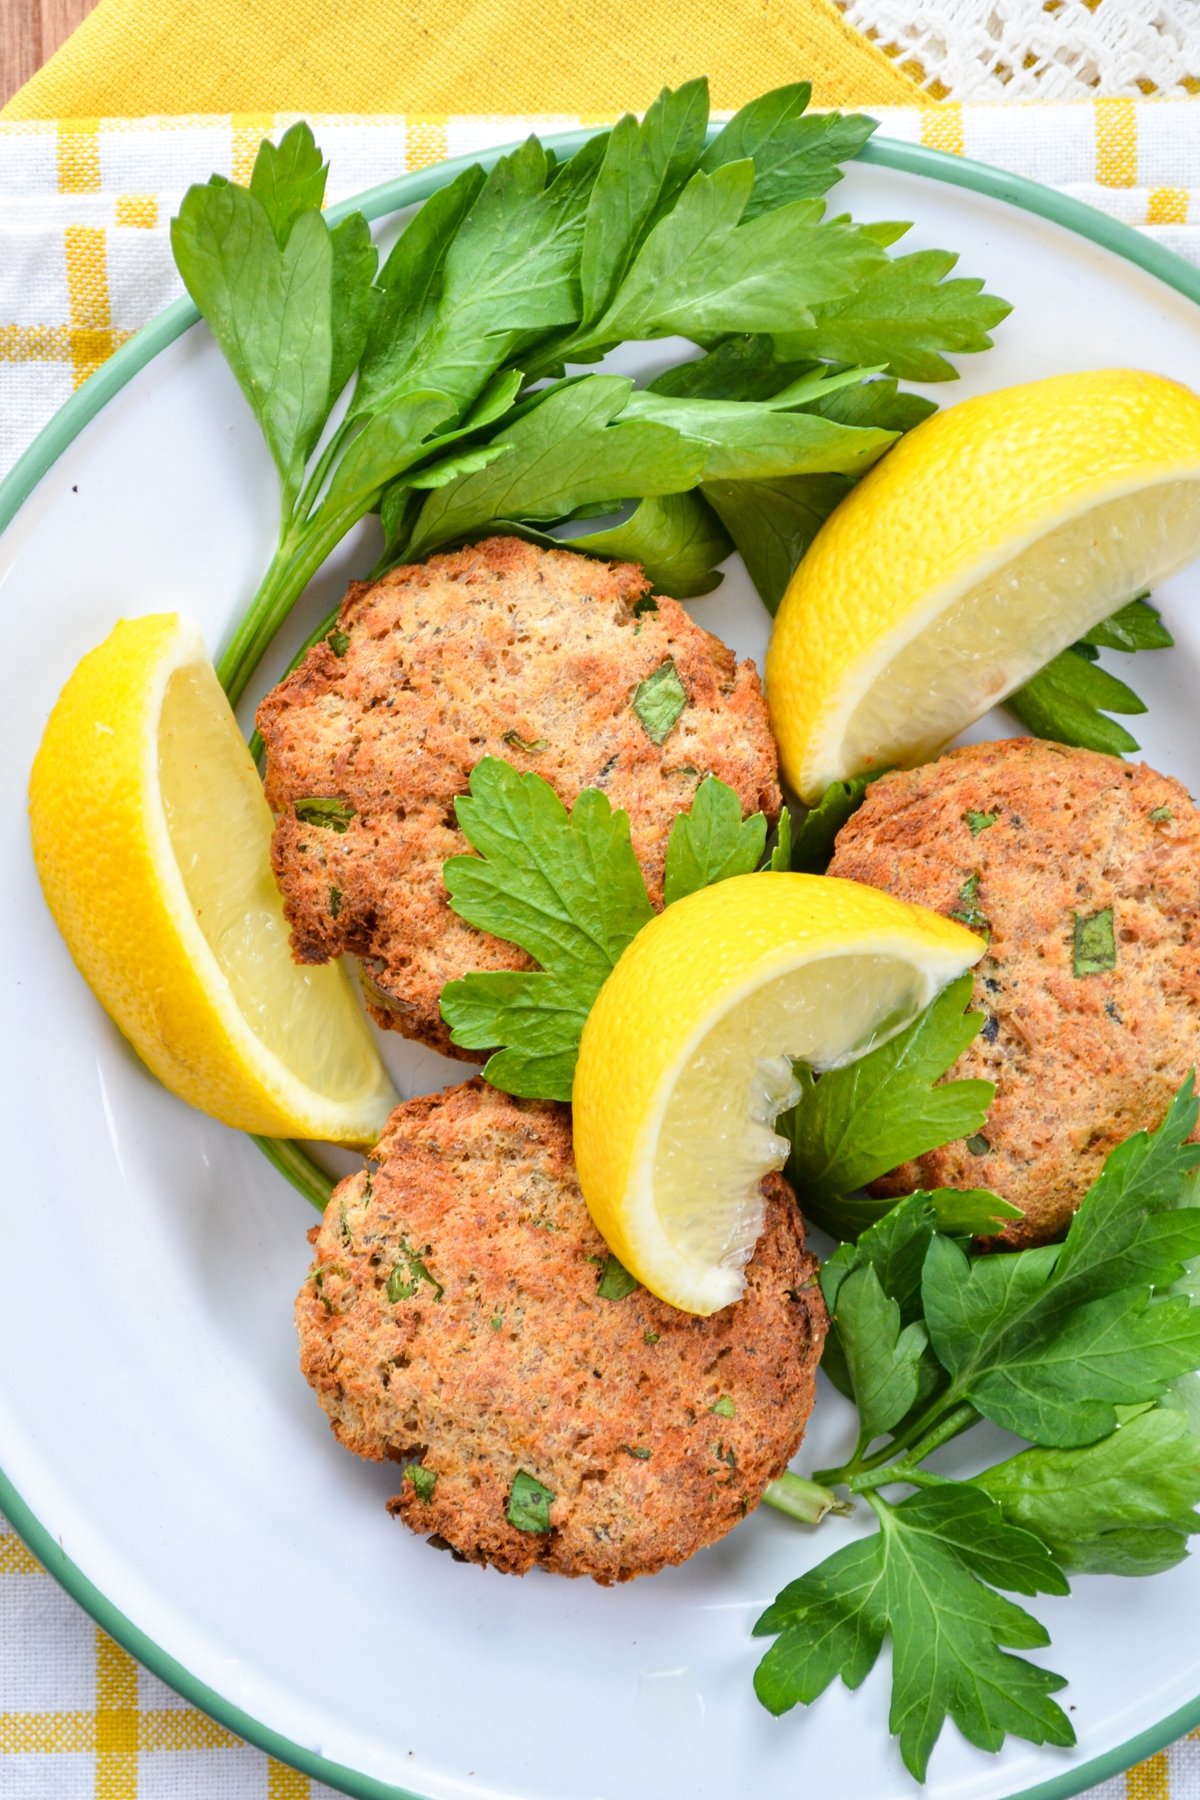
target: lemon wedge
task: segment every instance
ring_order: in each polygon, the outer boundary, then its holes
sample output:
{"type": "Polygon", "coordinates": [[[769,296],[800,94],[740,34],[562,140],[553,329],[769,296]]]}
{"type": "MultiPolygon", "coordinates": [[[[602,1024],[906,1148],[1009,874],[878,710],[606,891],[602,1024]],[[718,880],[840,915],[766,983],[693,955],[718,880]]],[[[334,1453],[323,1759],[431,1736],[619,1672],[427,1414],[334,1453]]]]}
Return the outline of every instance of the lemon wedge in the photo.
{"type": "Polygon", "coordinates": [[[637,933],[605,983],[584,1027],[573,1090],[575,1156],[582,1191],[597,1227],[629,1272],[662,1300],[704,1316],[738,1299],[764,1214],[760,1179],[784,1163],[787,1145],[773,1130],[775,1117],[798,1096],[791,1058],[824,1069],[853,1060],[903,1028],[947,985],[982,956],[985,944],[961,925],[865,885],[828,877],[765,872],[725,880],[674,903],[637,933]]]}
{"type": "Polygon", "coordinates": [[[45,896],[75,961],[99,1000],[154,1074],[174,1093],[229,1125],[260,1134],[370,1144],[379,1136],[395,1097],[348,978],[339,966],[295,966],[270,862],[272,820],[255,767],[194,625],[171,613],[124,621],[77,665],[51,714],[31,772],[30,803],[34,855],[45,896]]]}
{"type": "Polygon", "coordinates": [[[971,399],[933,415],[904,437],[834,511],[799,564],[777,615],[766,664],[767,699],[785,773],[805,801],[816,801],[829,783],[866,770],[922,763],[1093,625],[1200,553],[1200,397],[1178,383],[1137,371],[1111,370],[1053,377],[971,399]]]}

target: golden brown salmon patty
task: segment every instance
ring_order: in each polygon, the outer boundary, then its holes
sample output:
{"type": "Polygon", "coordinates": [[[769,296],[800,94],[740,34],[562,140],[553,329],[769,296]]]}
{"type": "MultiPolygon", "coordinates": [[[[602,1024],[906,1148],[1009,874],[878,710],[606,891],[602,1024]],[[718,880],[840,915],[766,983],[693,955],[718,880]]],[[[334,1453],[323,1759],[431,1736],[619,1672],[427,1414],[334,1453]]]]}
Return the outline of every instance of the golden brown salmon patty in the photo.
{"type": "Polygon", "coordinates": [[[997,1094],[982,1132],[907,1164],[878,1185],[884,1194],[938,1186],[989,1186],[1022,1208],[1026,1218],[1004,1234],[1014,1246],[1044,1242],[1060,1235],[1112,1147],[1138,1129],[1158,1127],[1176,1088],[1200,1057],[1200,815],[1180,782],[1113,757],[1027,738],[968,746],[916,770],[878,779],[838,837],[830,873],[869,883],[990,932],[988,954],[975,966],[974,1005],[986,1015],[982,1031],[953,1067],[952,1075],[994,1080],[997,1094]]]}
{"type": "Polygon", "coordinates": [[[444,859],[469,849],[455,822],[454,806],[478,760],[490,754],[545,776],[568,806],[585,786],[599,787],[630,816],[633,845],[657,903],[670,824],[710,772],[735,789],[747,814],[762,808],[773,821],[780,809],[776,755],[757,672],[693,622],[674,599],[651,600],[642,570],[499,538],[350,587],[335,630],[262,702],[257,719],[267,750],[266,794],[278,818],[272,857],[299,962],[319,963],[348,950],[367,960],[368,998],[378,1021],[453,1054],[438,1006],[442,985],[474,968],[528,968],[522,953],[464,925],[447,906],[442,877],[444,859]],[[676,720],[650,733],[633,704],[638,685],[654,677],[687,696],[676,720]]]}
{"type": "Polygon", "coordinates": [[[707,1319],[677,1311],[629,1282],[590,1221],[575,1175],[567,1107],[515,1100],[476,1080],[398,1107],[376,1152],[379,1167],[341,1182],[315,1235],[316,1262],[295,1306],[303,1369],[342,1443],[364,1457],[402,1465],[401,1488],[389,1507],[416,1531],[436,1535],[469,1560],[519,1574],[533,1565],[613,1583],[679,1562],[736,1526],[796,1452],[810,1411],[826,1316],[798,1210],[783,1178],[768,1177],[766,1222],[739,1302],[707,1319]],[[533,1513],[515,1526],[523,1494],[533,1513]]]}

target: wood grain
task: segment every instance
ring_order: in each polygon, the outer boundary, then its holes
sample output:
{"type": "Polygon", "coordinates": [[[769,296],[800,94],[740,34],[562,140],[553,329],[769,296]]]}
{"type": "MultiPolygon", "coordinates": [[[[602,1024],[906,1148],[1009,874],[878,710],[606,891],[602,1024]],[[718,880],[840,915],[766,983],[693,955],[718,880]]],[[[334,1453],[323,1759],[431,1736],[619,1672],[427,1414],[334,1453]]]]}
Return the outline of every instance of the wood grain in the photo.
{"type": "Polygon", "coordinates": [[[97,0],[0,0],[0,103],[5,102],[52,54],[92,8],[97,0]]]}

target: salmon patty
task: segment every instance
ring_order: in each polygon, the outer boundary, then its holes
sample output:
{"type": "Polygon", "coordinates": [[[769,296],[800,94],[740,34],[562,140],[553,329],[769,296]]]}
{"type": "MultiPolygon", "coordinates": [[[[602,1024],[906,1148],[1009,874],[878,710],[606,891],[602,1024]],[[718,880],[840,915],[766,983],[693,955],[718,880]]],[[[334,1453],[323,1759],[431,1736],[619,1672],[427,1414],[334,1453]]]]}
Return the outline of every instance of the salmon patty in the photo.
{"type": "Polygon", "coordinates": [[[1026,738],[961,747],[928,766],[881,777],[839,835],[830,874],[868,883],[966,922],[989,938],[989,950],[974,970],[974,1006],[985,1015],[982,1030],[951,1070],[951,1077],[983,1077],[996,1083],[996,1097],[981,1133],[908,1163],[876,1185],[876,1193],[899,1194],[924,1186],[990,1187],[1021,1208],[1025,1218],[1008,1226],[1001,1241],[1020,1248],[1059,1237],[1113,1147],[1133,1132],[1159,1126],[1174,1092],[1200,1057],[1200,815],[1179,781],[1109,756],[1026,738]]]}
{"type": "Polygon", "coordinates": [[[491,754],[545,777],[568,806],[584,787],[599,787],[630,816],[633,845],[657,905],[670,825],[709,773],[735,789],[746,813],[763,810],[773,822],[780,809],[776,753],[756,670],[695,624],[676,600],[651,597],[641,569],[499,538],[349,588],[335,629],[261,702],[257,722],[267,750],[266,793],[277,818],[272,859],[298,962],[318,964],[349,950],[363,959],[368,1005],[379,1023],[455,1055],[438,1008],[442,986],[473,969],[529,968],[523,953],[463,924],[447,906],[441,865],[469,848],[456,823],[454,803],[480,759],[491,754]],[[646,706],[646,682],[662,705],[646,706]]]}
{"type": "Polygon", "coordinates": [[[470,1561],[521,1574],[533,1565],[609,1584],[680,1562],[736,1526],[797,1451],[810,1410],[827,1319],[794,1197],[780,1176],[767,1177],[767,1217],[740,1302],[706,1319],[679,1312],[630,1282],[591,1222],[575,1174],[567,1107],[513,1099],[476,1080],[399,1106],[377,1150],[378,1167],[340,1182],[314,1237],[316,1261],[295,1305],[303,1369],[341,1442],[363,1457],[400,1465],[400,1490],[388,1506],[413,1529],[441,1540],[470,1561]]]}

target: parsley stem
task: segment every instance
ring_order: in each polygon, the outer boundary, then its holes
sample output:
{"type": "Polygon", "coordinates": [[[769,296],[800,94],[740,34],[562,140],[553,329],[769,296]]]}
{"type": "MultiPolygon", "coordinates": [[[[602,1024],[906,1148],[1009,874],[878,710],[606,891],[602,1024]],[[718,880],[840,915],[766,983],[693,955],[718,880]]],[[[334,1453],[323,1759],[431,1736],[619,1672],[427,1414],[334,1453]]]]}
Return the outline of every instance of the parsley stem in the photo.
{"type": "MultiPolygon", "coordinates": [[[[845,1483],[852,1491],[865,1494],[878,1487],[895,1482],[906,1482],[920,1486],[940,1482],[940,1477],[923,1474],[917,1466],[937,1449],[975,1424],[979,1417],[975,1407],[962,1402],[950,1410],[922,1436],[918,1436],[901,1460],[880,1464],[848,1476],[845,1483]]],[[[903,1446],[897,1437],[885,1448],[892,1453],[903,1446]]]]}
{"type": "Polygon", "coordinates": [[[853,1510],[851,1503],[837,1497],[825,1487],[786,1470],[781,1476],[768,1483],[762,1497],[764,1503],[808,1525],[816,1525],[829,1513],[847,1514],[853,1510]]]}
{"type": "Polygon", "coordinates": [[[217,664],[217,673],[231,704],[235,707],[256,667],[303,589],[347,532],[370,507],[370,500],[364,505],[356,501],[323,519],[319,511],[312,523],[284,536],[263,580],[217,664]]]}
{"type": "Polygon", "coordinates": [[[814,1479],[822,1485],[844,1484],[857,1491],[867,1491],[868,1484],[861,1479],[877,1470],[885,1470],[885,1479],[893,1479],[894,1458],[906,1451],[905,1462],[919,1463],[939,1447],[964,1431],[978,1419],[977,1411],[967,1403],[959,1403],[947,1408],[944,1394],[936,1401],[905,1431],[891,1438],[877,1451],[864,1457],[857,1452],[849,1462],[835,1468],[816,1471],[814,1479]]]}

